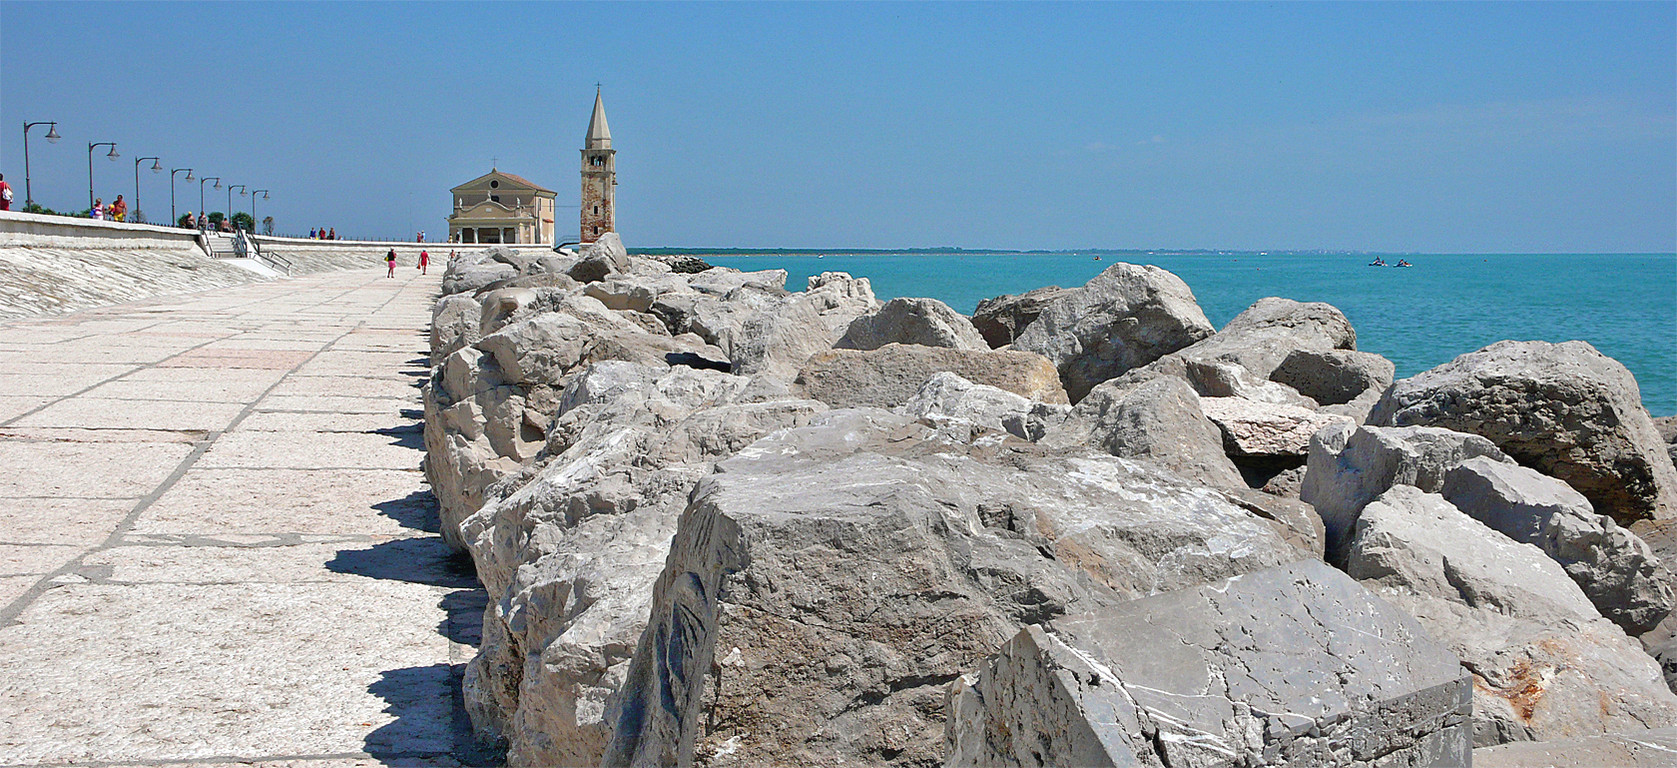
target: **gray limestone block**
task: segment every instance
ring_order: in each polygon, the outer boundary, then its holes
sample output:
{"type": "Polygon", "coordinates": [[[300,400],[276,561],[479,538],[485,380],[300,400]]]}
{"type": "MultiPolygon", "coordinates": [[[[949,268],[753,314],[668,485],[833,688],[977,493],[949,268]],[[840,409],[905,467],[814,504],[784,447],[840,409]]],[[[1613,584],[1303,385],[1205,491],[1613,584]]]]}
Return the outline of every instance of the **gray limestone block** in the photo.
{"type": "Polygon", "coordinates": [[[1600,614],[1561,566],[1532,544],[1515,541],[1461,511],[1437,494],[1427,493],[1409,485],[1395,485],[1367,505],[1357,521],[1346,559],[1346,571],[1352,578],[1386,587],[1460,602],[1470,607],[1546,622],[1558,622],[1568,619],[1594,620],[1600,614]]]}
{"type": "Polygon", "coordinates": [[[1502,341],[1392,385],[1370,416],[1370,424],[1439,426],[1486,437],[1519,462],[1566,482],[1590,500],[1596,511],[1627,525],[1639,519],[1677,517],[1677,471],[1655,424],[1643,406],[1635,379],[1625,367],[1580,340],[1562,343],[1502,341]]]}
{"type": "Polygon", "coordinates": [[[1677,723],[1677,697],[1667,688],[1658,665],[1622,629],[1603,618],[1562,568],[1534,545],[1516,542],[1456,509],[1439,496],[1399,484],[1363,509],[1347,560],[1346,572],[1413,616],[1438,640],[1448,645],[1474,677],[1474,740],[1480,746],[1519,740],[1539,740],[1677,723]]]}
{"type": "Polygon", "coordinates": [[[1058,298],[1068,290],[1055,286],[1047,286],[1016,295],[1005,295],[980,301],[972,318],[973,325],[993,349],[1010,345],[1024,329],[1039,316],[1049,303],[1058,298]]]}
{"type": "Polygon", "coordinates": [[[874,408],[820,413],[809,425],[770,434],[724,462],[694,490],[653,593],[651,617],[626,677],[614,739],[602,763],[614,765],[681,764],[725,755],[741,764],[925,765],[943,759],[940,731],[946,686],[989,655],[1021,626],[1290,562],[1300,555],[1277,524],[1229,501],[1225,496],[1136,462],[1090,453],[1053,451],[1018,440],[959,442],[904,417],[874,408]]]}
{"type": "Polygon", "coordinates": [[[1346,546],[1358,516],[1365,505],[1394,485],[1411,485],[1432,493],[1438,491],[1448,470],[1468,458],[1483,456],[1500,461],[1511,461],[1486,438],[1430,427],[1393,428],[1339,424],[1319,430],[1311,439],[1306,468],[1299,499],[1312,505],[1322,518],[1327,532],[1327,555],[1329,562],[1342,563],[1346,546]]]}
{"type": "Polygon", "coordinates": [[[1635,730],[1595,737],[1544,742],[1522,742],[1478,749],[1473,752],[1473,763],[1476,768],[1553,768],[1561,766],[1612,766],[1616,768],[1668,768],[1677,762],[1677,726],[1642,730],[1635,730]]]}
{"type": "Polygon", "coordinates": [[[1213,330],[1187,285],[1174,275],[1157,267],[1121,263],[1112,265],[1083,286],[1068,290],[1051,301],[1014,339],[1011,349],[1039,353],[1053,362],[1073,403],[1082,399],[1096,385],[1210,336],[1213,330]]]}
{"type": "Polygon", "coordinates": [[[1355,350],[1356,333],[1342,313],[1331,305],[1319,302],[1301,302],[1269,296],[1256,302],[1211,336],[1181,351],[1182,356],[1193,360],[1235,362],[1260,380],[1267,380],[1294,351],[1307,350],[1326,353],[1335,350],[1355,350]]]}
{"type": "Polygon", "coordinates": [[[1303,561],[1199,587],[1158,595],[1094,613],[1058,618],[1041,627],[1026,627],[980,668],[951,687],[946,726],[947,766],[1134,765],[1194,766],[1463,765],[1469,759],[1471,681],[1452,655],[1417,624],[1339,572],[1317,561],[1303,561]]]}
{"type": "Polygon", "coordinates": [[[430,358],[432,365],[436,365],[458,350],[472,345],[481,338],[480,324],[483,307],[470,296],[454,294],[442,297],[433,305],[430,338],[431,351],[430,358]]]}
{"type": "Polygon", "coordinates": [[[897,298],[885,303],[877,312],[856,318],[836,344],[836,348],[870,350],[892,343],[914,344],[962,349],[990,349],[969,319],[940,301],[927,298],[897,298]]]}
{"type": "Polygon", "coordinates": [[[1526,467],[1479,458],[1464,461],[1447,473],[1440,493],[1457,508],[1516,541],[1535,545],[1563,566],[1601,613],[1635,636],[1655,628],[1677,605],[1672,589],[1673,575],[1640,537],[1607,517],[1596,514],[1586,499],[1564,483],[1526,467]]]}
{"type": "MultiPolygon", "coordinates": [[[[727,303],[762,307],[750,314],[724,309],[718,312],[714,323],[722,328],[693,327],[694,331],[708,339],[715,335],[737,372],[750,375],[769,374],[791,381],[812,355],[831,348],[856,318],[876,310],[879,305],[866,278],[853,278],[846,273],[829,273],[809,277],[807,291],[772,298],[757,286],[746,284],[732,290],[724,297],[727,303]]],[[[700,316],[695,325],[711,326],[713,322],[700,316]]]]}
{"type": "Polygon", "coordinates": [[[827,403],[834,408],[863,407],[895,408],[908,402],[933,376],[941,372],[951,372],[971,382],[996,387],[1031,400],[1053,403],[1066,403],[1066,395],[1051,364],[1038,354],[1007,350],[973,350],[898,344],[890,344],[875,350],[825,350],[808,358],[793,383],[805,396],[827,403]]]}
{"type": "Polygon", "coordinates": [[[1395,367],[1390,360],[1373,353],[1342,349],[1323,350],[1311,349],[1295,349],[1278,365],[1268,378],[1288,385],[1323,405],[1338,405],[1348,403],[1371,389],[1382,391],[1393,383],[1395,367]]]}
{"type": "Polygon", "coordinates": [[[1005,422],[1010,417],[1028,414],[1033,403],[1023,396],[991,386],[976,384],[948,371],[933,375],[908,401],[898,408],[898,412],[928,424],[935,425],[947,422],[956,422],[994,431],[1006,431],[1005,422]]]}
{"type": "Polygon", "coordinates": [[[1224,452],[1221,433],[1202,411],[1202,400],[1182,378],[1163,376],[1130,387],[1121,387],[1113,380],[1097,386],[1073,408],[1068,419],[1049,430],[1042,440],[1046,446],[1085,445],[1116,456],[1151,461],[1189,479],[1224,488],[1245,487],[1239,472],[1224,452]]]}
{"type": "Polygon", "coordinates": [[[1202,399],[1201,406],[1207,418],[1220,429],[1224,448],[1230,456],[1260,458],[1286,458],[1303,459],[1308,453],[1311,437],[1324,428],[1336,425],[1350,425],[1354,422],[1348,417],[1323,413],[1297,406],[1271,403],[1235,397],[1211,397],[1202,399]]]}

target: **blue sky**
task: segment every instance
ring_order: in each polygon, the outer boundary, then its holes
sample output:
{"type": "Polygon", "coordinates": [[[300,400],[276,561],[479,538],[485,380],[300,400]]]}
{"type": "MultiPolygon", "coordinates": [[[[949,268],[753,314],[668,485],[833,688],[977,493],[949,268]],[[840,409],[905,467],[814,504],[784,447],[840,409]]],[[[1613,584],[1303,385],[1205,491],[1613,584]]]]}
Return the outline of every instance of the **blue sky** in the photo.
{"type": "MultiPolygon", "coordinates": [[[[1352,249],[1420,252],[1671,251],[1677,248],[1677,3],[827,4],[0,3],[0,171],[23,192],[22,120],[58,120],[64,142],[30,141],[35,198],[52,207],[86,206],[88,141],[118,141],[122,160],[94,162],[95,186],[106,199],[133,192],[133,157],[160,154],[166,163],[274,192],[257,210],[292,233],[324,224],[356,236],[445,231],[449,188],[498,165],[560,191],[560,205],[575,205],[579,149],[597,81],[602,83],[619,158],[619,227],[630,246],[1352,249]]],[[[142,204],[155,218],[167,211],[167,174],[142,174],[142,204]]],[[[180,209],[198,208],[197,185],[180,184],[180,209]]]]}

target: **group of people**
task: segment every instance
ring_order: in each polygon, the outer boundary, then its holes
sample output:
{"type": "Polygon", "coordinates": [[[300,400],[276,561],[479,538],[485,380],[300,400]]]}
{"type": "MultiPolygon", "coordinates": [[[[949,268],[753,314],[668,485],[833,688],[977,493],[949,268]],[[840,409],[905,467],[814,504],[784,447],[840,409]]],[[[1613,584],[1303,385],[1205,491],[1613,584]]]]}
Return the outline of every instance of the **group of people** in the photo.
{"type": "Polygon", "coordinates": [[[330,240],[339,240],[334,227],[329,229],[325,228],[311,229],[307,239],[330,240]]]}
{"type": "MultiPolygon", "coordinates": [[[[201,232],[210,230],[212,224],[209,217],[201,212],[195,215],[192,211],[188,211],[181,219],[181,227],[190,229],[195,228],[201,232]]],[[[222,218],[216,226],[217,231],[224,232],[233,232],[233,223],[228,219],[222,218]]]]}
{"type": "Polygon", "coordinates": [[[114,202],[107,207],[101,198],[96,198],[90,212],[91,219],[123,222],[127,219],[128,207],[122,195],[118,194],[114,202]]]}
{"type": "MultiPolygon", "coordinates": [[[[394,273],[396,268],[397,256],[395,249],[390,248],[385,258],[387,266],[387,278],[394,278],[394,273]]],[[[420,270],[422,275],[428,273],[429,258],[428,251],[422,249],[419,253],[416,268],[420,270]]],[[[451,252],[450,259],[451,265],[457,257],[455,253],[451,252]]]]}

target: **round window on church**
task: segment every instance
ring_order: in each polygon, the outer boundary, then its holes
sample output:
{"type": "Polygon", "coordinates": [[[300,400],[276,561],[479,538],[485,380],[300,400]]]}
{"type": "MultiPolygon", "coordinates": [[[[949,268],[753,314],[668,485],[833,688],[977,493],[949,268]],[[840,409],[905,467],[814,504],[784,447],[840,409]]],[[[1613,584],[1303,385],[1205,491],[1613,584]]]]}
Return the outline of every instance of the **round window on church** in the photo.
{"type": "Polygon", "coordinates": [[[491,180],[490,185],[491,189],[498,189],[499,184],[498,180],[491,180]]]}

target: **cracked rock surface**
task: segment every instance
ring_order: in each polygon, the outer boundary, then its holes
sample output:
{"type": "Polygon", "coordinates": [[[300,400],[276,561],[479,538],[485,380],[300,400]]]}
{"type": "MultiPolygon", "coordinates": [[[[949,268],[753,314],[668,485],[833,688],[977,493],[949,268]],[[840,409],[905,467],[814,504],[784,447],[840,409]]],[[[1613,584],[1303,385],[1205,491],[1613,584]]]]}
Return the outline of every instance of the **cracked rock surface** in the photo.
{"type": "Polygon", "coordinates": [[[1039,766],[1460,765],[1469,759],[1470,683],[1452,653],[1429,638],[1414,621],[1320,561],[1303,561],[1089,613],[1062,617],[1023,630],[954,689],[947,728],[951,766],[1039,766]]]}

